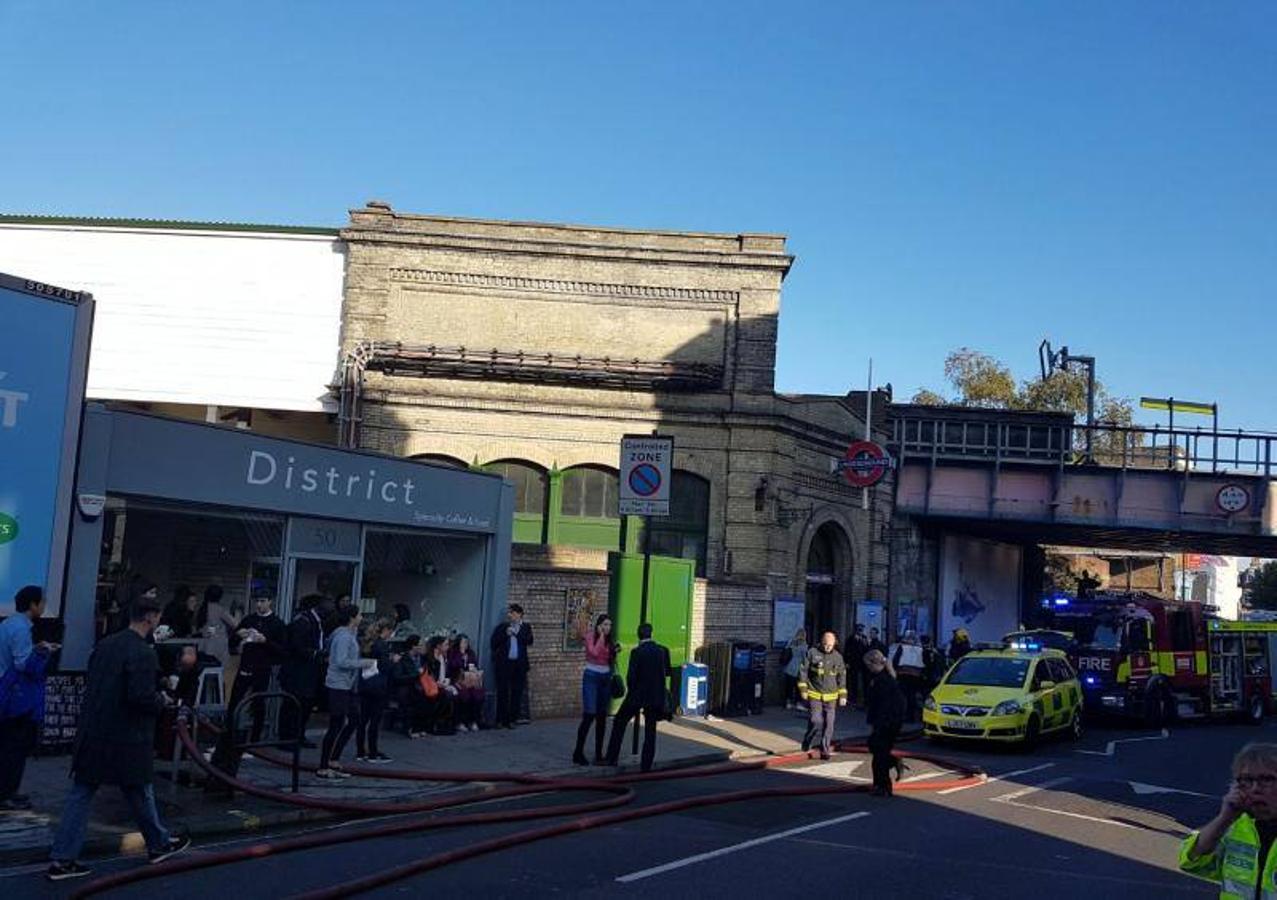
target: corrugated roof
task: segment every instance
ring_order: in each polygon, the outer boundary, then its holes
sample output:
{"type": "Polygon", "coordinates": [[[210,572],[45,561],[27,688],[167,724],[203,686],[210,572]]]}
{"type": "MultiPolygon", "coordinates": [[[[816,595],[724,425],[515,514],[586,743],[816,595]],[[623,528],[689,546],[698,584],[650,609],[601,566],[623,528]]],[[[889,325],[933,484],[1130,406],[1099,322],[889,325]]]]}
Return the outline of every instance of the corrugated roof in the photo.
{"type": "Polygon", "coordinates": [[[90,227],[179,230],[222,231],[338,236],[340,228],[292,225],[219,222],[204,222],[177,220],[63,216],[0,213],[0,224],[21,224],[51,226],[61,225],[90,227]]]}

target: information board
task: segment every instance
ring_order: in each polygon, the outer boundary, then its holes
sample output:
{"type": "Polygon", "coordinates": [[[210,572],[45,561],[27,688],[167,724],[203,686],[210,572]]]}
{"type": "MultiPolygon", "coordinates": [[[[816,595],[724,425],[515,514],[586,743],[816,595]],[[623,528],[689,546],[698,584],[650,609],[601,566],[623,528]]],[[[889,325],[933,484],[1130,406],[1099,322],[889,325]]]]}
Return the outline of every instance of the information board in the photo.
{"type": "Polygon", "coordinates": [[[11,614],[14,594],[26,584],[43,586],[48,600],[46,615],[58,615],[72,504],[72,489],[87,366],[93,300],[88,295],[0,273],[0,615],[11,614]]]}
{"type": "MultiPolygon", "coordinates": [[[[773,627],[772,642],[774,648],[783,648],[789,644],[797,630],[804,627],[805,622],[806,604],[804,598],[794,597],[778,597],[773,600],[773,627]]],[[[812,643],[810,635],[808,643],[812,643]]]]}

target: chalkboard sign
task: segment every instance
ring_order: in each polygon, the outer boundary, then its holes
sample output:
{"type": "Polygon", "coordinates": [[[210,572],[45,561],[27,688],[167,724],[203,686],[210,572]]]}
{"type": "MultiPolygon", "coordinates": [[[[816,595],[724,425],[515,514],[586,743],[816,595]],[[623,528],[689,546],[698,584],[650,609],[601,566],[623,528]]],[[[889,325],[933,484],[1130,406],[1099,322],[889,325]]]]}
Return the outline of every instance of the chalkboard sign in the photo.
{"type": "Polygon", "coordinates": [[[86,687],[86,675],[82,673],[52,675],[47,678],[45,697],[46,703],[45,716],[40,743],[43,752],[57,752],[69,750],[75,739],[76,731],[86,687]]]}

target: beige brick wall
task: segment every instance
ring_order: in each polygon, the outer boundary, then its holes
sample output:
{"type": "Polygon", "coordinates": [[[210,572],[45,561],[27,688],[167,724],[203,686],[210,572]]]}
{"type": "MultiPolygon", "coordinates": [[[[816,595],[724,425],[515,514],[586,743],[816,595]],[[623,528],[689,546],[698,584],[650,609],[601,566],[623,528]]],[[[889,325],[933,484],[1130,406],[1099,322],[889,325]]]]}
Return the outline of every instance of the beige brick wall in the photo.
{"type": "MultiPolygon", "coordinates": [[[[365,341],[721,364],[721,384],[689,394],[557,384],[367,375],[361,444],[400,455],[443,454],[469,463],[522,458],[546,468],[593,464],[616,468],[621,435],[659,430],[676,438],[675,466],[708,478],[711,485],[707,575],[698,625],[702,635],[769,640],[771,596],[804,594],[807,545],[821,522],[834,521],[846,534],[848,550],[837,591],[844,602],[886,595],[885,523],[890,506],[889,482],[874,489],[872,510],[860,510],[860,492],[841,484],[828,465],[864,427],[845,397],[782,397],[773,393],[781,283],[790,263],[782,236],[652,232],[411,216],[377,208],[351,211],[343,340],[345,349],[365,341]]],[[[600,569],[568,567],[552,572],[515,561],[511,589],[548,615],[559,608],[564,587],[600,578],[600,569]]],[[[532,658],[534,664],[570,687],[544,688],[538,709],[574,707],[580,661],[532,658]]]]}

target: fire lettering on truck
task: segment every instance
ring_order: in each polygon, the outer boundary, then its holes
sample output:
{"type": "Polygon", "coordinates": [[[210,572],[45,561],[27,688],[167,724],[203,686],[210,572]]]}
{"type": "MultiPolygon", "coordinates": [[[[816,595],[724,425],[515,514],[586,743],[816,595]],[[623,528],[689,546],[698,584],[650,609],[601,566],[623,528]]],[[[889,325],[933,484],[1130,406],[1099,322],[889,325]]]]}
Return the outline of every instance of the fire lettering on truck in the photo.
{"type": "Polygon", "coordinates": [[[1112,660],[1105,657],[1080,657],[1078,660],[1078,668],[1096,671],[1102,671],[1106,672],[1111,670],[1112,660]]]}

